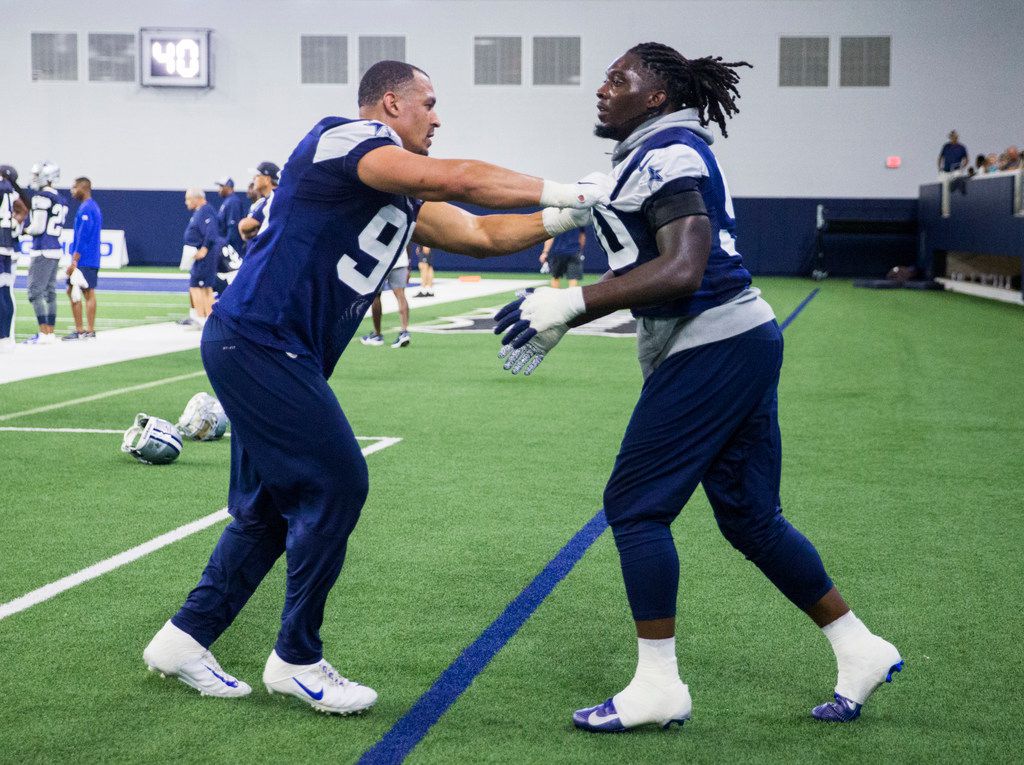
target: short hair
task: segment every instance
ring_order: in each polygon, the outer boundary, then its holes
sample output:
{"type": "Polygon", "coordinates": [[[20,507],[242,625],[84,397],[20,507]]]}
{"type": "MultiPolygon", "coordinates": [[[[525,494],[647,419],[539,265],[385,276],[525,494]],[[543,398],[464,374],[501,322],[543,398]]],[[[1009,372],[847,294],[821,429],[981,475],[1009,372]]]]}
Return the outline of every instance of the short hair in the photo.
{"type": "Polygon", "coordinates": [[[75,179],[74,184],[82,184],[86,186],[91,191],[91,182],[89,178],[83,176],[75,179]]]}
{"type": "Polygon", "coordinates": [[[195,187],[189,187],[186,191],[186,198],[199,198],[206,199],[206,194],[204,190],[197,186],[195,187]]]}
{"type": "Polygon", "coordinates": [[[417,71],[428,77],[425,71],[413,65],[404,62],[392,60],[383,60],[372,65],[363,76],[360,82],[358,92],[358,106],[362,107],[371,105],[379,101],[385,93],[394,91],[413,79],[417,71]]]}

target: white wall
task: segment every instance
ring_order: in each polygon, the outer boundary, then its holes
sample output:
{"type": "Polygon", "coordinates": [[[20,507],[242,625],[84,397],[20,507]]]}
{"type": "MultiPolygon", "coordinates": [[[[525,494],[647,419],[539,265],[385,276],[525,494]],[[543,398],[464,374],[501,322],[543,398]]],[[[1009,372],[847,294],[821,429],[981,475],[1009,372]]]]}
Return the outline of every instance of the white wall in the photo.
{"type": "MultiPolygon", "coordinates": [[[[709,54],[750,61],[757,68],[743,71],[741,113],[730,124],[730,138],[715,145],[736,196],[915,196],[918,184],[935,176],[935,158],[949,128],[956,127],[972,154],[1024,142],[1024,108],[1019,89],[1024,71],[1024,6],[1016,0],[959,1],[682,0],[359,0],[355,2],[256,0],[165,1],[55,0],[43,4],[0,0],[4,117],[0,122],[0,159],[23,170],[46,157],[62,164],[65,179],[87,173],[100,188],[183,188],[232,173],[240,183],[247,168],[266,158],[282,163],[302,135],[324,114],[355,116],[356,86],[299,85],[299,35],[349,34],[350,79],[357,77],[357,34],[398,34],[407,36],[407,59],[427,70],[434,79],[443,124],[435,142],[434,156],[483,158],[527,172],[567,180],[606,166],[611,143],[593,138],[594,94],[605,66],[630,45],[649,39],[669,43],[691,57],[709,54]],[[87,81],[87,32],[135,32],[142,26],[193,26],[214,28],[214,90],[200,93],[87,81]],[[492,35],[581,35],[583,87],[473,86],[473,36],[492,35]],[[839,35],[892,36],[892,72],[890,88],[838,88],[839,35]],[[830,85],[826,88],[778,88],[778,38],[782,35],[830,36],[830,85]],[[31,31],[79,33],[79,82],[31,82],[31,31]],[[902,155],[904,165],[898,172],[883,169],[886,155],[902,155]]],[[[530,82],[531,45],[524,44],[524,82],[530,82]]]]}

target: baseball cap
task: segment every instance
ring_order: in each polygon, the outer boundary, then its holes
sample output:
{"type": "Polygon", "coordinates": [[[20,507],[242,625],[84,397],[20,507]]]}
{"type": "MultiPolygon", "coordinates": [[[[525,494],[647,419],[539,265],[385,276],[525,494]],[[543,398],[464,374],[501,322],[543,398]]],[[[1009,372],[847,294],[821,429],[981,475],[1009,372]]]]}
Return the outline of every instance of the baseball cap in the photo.
{"type": "Polygon", "coordinates": [[[263,161],[255,168],[250,168],[248,172],[252,175],[263,175],[269,177],[276,185],[279,181],[280,168],[275,164],[268,161],[263,161]]]}
{"type": "Polygon", "coordinates": [[[215,181],[215,185],[222,187],[230,186],[233,187],[235,186],[235,182],[231,177],[227,176],[228,177],[222,177],[215,181]]]}

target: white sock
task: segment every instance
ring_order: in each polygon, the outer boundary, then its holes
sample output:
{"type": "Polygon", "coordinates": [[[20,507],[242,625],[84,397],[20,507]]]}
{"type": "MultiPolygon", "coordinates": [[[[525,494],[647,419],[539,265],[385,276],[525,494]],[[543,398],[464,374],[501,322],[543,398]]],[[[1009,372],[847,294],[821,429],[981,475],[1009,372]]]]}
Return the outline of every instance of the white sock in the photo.
{"type": "Polygon", "coordinates": [[[875,689],[883,682],[890,667],[900,661],[899,652],[894,646],[872,632],[850,611],[821,629],[830,642],[836,657],[838,676],[835,692],[859,704],[863,704],[875,689]]]}
{"type": "Polygon", "coordinates": [[[198,315],[195,308],[190,308],[189,313],[189,318],[193,320],[198,320],[198,315]]]}
{"type": "Polygon", "coordinates": [[[614,703],[623,725],[629,727],[649,722],[661,722],[689,714],[690,701],[688,691],[679,677],[675,637],[663,639],[648,639],[638,638],[638,661],[635,676],[627,687],[614,696],[614,703]]]}

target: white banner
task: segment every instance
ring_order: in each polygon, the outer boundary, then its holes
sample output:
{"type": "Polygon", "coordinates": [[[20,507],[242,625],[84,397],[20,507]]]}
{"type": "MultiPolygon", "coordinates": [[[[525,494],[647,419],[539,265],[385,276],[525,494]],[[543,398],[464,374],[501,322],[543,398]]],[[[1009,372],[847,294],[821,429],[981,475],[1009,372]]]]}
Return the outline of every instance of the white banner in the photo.
{"type": "MultiPolygon", "coordinates": [[[[125,235],[123,230],[102,229],[100,239],[101,269],[118,269],[128,265],[129,261],[127,251],[125,235]]],[[[59,238],[63,251],[60,261],[61,267],[66,267],[70,262],[70,255],[69,248],[73,239],[73,229],[65,228],[59,238]]],[[[19,247],[21,254],[17,265],[28,267],[30,260],[28,254],[31,249],[32,238],[28,236],[21,236],[19,247]]]]}

